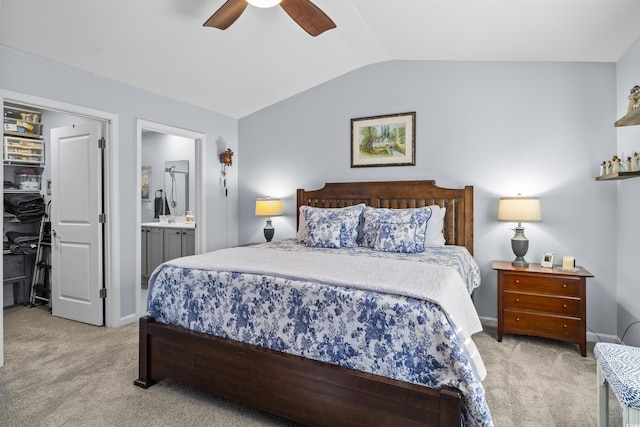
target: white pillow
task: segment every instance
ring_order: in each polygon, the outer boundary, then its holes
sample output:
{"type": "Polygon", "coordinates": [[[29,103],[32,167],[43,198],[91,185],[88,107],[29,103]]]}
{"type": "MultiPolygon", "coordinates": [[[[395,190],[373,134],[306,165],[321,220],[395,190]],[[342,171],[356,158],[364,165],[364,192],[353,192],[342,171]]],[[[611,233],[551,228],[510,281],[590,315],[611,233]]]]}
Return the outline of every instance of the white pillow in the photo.
{"type": "Polygon", "coordinates": [[[446,212],[446,208],[435,205],[429,205],[432,209],[432,214],[427,224],[425,247],[435,247],[444,246],[446,241],[443,232],[444,220],[446,212]]]}

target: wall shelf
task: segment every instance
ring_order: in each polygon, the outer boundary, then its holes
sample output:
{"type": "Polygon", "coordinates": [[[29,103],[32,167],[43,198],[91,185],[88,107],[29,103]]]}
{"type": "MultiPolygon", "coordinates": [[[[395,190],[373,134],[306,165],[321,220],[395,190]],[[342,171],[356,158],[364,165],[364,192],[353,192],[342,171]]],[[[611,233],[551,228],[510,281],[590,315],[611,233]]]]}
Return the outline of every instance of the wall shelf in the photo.
{"type": "MultiPolygon", "coordinates": [[[[629,97],[630,101],[628,112],[627,114],[619,119],[614,123],[614,127],[631,126],[640,125],[640,107],[635,108],[631,107],[637,103],[637,96],[635,96],[633,91],[629,97]]],[[[640,171],[631,171],[629,172],[618,172],[595,177],[596,181],[600,181],[619,180],[637,177],[640,177],[640,171]]]]}
{"type": "Polygon", "coordinates": [[[630,178],[639,177],[640,175],[640,171],[633,171],[631,172],[619,172],[605,175],[596,177],[596,181],[621,180],[630,178]]]}
{"type": "Polygon", "coordinates": [[[615,127],[628,126],[640,125],[640,108],[635,108],[629,113],[617,120],[614,124],[615,127]]]}

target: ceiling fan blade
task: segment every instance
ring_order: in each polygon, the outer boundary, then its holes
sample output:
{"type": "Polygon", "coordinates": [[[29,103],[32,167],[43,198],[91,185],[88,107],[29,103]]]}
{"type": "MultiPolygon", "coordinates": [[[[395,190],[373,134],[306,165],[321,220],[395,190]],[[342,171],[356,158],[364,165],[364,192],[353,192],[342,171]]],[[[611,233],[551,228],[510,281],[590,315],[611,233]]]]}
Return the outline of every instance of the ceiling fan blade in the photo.
{"type": "Polygon", "coordinates": [[[244,0],[228,0],[202,25],[204,26],[217,28],[223,30],[227,28],[237,20],[246,8],[248,3],[244,0]]]}
{"type": "Polygon", "coordinates": [[[328,30],[336,27],[336,25],[324,12],[309,0],[282,0],[280,5],[293,20],[308,33],[314,37],[328,30]]]}

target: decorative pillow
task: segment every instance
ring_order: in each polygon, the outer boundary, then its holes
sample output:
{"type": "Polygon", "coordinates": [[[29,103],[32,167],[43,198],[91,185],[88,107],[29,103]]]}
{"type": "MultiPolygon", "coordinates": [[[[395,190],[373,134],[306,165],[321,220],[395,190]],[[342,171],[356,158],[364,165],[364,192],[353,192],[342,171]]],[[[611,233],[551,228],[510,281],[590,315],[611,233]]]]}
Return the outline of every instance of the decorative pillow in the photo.
{"type": "Polygon", "coordinates": [[[446,212],[446,208],[435,205],[431,205],[432,213],[431,217],[428,222],[426,234],[425,247],[439,247],[445,245],[445,238],[443,234],[444,220],[446,212]]]}
{"type": "Polygon", "coordinates": [[[374,244],[373,249],[377,251],[407,253],[415,253],[424,251],[424,241],[420,236],[416,236],[419,223],[415,222],[392,223],[386,222],[381,222],[378,227],[374,244]],[[419,242],[422,242],[421,248],[419,242]]]}
{"type": "Polygon", "coordinates": [[[427,228],[427,224],[432,214],[431,207],[404,209],[371,208],[367,207],[364,212],[363,235],[360,246],[371,247],[375,250],[392,252],[415,253],[424,251],[427,228]]]}
{"type": "Polygon", "coordinates": [[[341,236],[344,229],[344,224],[332,222],[327,220],[321,220],[317,222],[308,223],[308,233],[306,241],[306,245],[309,247],[330,248],[341,248],[341,236]]]}
{"type": "Polygon", "coordinates": [[[297,235],[298,241],[306,243],[310,246],[323,247],[353,247],[357,246],[358,230],[362,213],[365,207],[363,204],[341,208],[318,208],[307,206],[300,206],[300,228],[297,235]],[[324,243],[328,244],[333,241],[329,235],[335,234],[338,229],[339,237],[339,245],[335,246],[318,246],[324,243]],[[312,234],[314,234],[311,245],[308,244],[312,234]]]}

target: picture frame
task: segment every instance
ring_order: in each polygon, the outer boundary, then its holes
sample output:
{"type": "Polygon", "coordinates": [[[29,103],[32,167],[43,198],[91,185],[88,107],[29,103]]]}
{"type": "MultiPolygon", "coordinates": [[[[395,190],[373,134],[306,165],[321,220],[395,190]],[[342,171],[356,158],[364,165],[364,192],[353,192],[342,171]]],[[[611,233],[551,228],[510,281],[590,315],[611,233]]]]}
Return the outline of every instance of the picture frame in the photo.
{"type": "Polygon", "coordinates": [[[151,166],[141,166],[141,200],[150,202],[151,174],[151,166]]]}
{"type": "Polygon", "coordinates": [[[542,257],[541,264],[542,267],[547,268],[552,268],[553,266],[554,254],[549,252],[545,252],[542,257]]]}
{"type": "Polygon", "coordinates": [[[351,119],[351,167],[410,166],[415,166],[415,112],[403,113],[351,119]]]}

